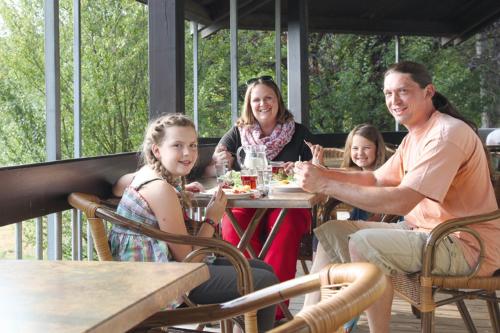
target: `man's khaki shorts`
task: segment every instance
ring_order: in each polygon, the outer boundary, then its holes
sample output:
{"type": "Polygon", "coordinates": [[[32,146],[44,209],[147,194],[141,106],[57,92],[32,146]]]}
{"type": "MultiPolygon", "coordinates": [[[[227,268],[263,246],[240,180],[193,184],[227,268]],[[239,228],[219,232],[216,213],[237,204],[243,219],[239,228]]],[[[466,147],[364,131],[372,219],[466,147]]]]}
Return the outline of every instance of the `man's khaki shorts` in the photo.
{"type": "MultiPolygon", "coordinates": [[[[422,264],[422,251],[428,237],[428,233],[410,230],[405,222],[392,223],[340,220],[338,221],[330,221],[315,229],[315,233],[319,240],[320,244],[333,262],[350,262],[349,243],[360,254],[383,270],[388,275],[398,272],[407,273],[420,272],[422,264]]],[[[435,254],[435,264],[432,274],[443,275],[465,275],[472,272],[464,256],[458,239],[453,236],[449,236],[437,245],[437,250],[435,254]]]]}

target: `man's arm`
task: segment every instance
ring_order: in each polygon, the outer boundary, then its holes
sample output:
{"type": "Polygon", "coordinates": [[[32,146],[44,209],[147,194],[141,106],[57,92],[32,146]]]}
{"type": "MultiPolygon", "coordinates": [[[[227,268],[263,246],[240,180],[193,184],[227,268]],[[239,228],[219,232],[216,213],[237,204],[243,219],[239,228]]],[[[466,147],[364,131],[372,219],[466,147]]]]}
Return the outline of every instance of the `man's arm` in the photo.
{"type": "Polygon", "coordinates": [[[309,163],[303,163],[296,166],[296,177],[299,184],[307,191],[315,193],[323,193],[334,197],[346,203],[370,212],[391,214],[398,215],[405,215],[414,208],[416,204],[423,200],[424,196],[410,188],[403,186],[387,186],[387,184],[380,184],[372,172],[355,172],[336,170],[329,170],[322,168],[315,167],[309,163]]]}
{"type": "Polygon", "coordinates": [[[364,210],[375,213],[380,213],[403,216],[410,212],[420,201],[424,199],[423,195],[410,188],[403,186],[390,187],[368,186],[344,183],[332,180],[330,180],[324,183],[323,188],[320,192],[330,195],[346,203],[364,210]]]}
{"type": "Polygon", "coordinates": [[[315,188],[321,184],[324,179],[330,179],[336,181],[367,186],[374,186],[378,183],[372,171],[359,171],[336,168],[327,168],[309,163],[303,163],[299,162],[294,165],[296,166],[295,171],[303,177],[308,178],[308,184],[315,188]],[[313,180],[317,180],[317,182],[310,182],[313,180]]]}

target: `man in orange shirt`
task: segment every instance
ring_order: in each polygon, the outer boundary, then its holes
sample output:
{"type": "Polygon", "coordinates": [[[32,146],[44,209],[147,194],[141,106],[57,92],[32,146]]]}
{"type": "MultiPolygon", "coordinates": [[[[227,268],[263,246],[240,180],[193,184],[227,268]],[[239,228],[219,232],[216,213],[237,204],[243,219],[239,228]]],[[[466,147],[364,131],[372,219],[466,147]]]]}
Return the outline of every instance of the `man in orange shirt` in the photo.
{"type": "MultiPolygon", "coordinates": [[[[454,108],[444,96],[437,92],[425,67],[413,62],[402,62],[393,65],[386,71],[383,90],[388,111],[409,130],[396,153],[380,168],[372,172],[348,172],[337,170],[329,170],[306,163],[297,163],[295,172],[300,184],[306,191],[324,193],[367,211],[405,216],[404,221],[396,224],[350,221],[330,221],[317,228],[315,232],[320,242],[311,272],[319,271],[324,265],[333,262],[368,261],[375,264],[388,275],[398,272],[416,272],[421,270],[422,260],[422,250],[430,231],[437,225],[449,219],[491,212],[498,208],[490,178],[487,158],[474,124],[464,119],[454,108]]],[[[467,233],[455,233],[437,246],[434,274],[464,275],[470,273],[478,258],[479,246],[476,240],[467,233]]],[[[472,226],[485,242],[485,259],[478,275],[492,275],[500,266],[500,228],[499,220],[472,226]]],[[[389,332],[389,326],[393,293],[392,286],[388,278],[388,287],[384,295],[367,312],[371,332],[389,332]]],[[[316,293],[306,296],[305,306],[315,303],[320,297],[316,293]]]]}

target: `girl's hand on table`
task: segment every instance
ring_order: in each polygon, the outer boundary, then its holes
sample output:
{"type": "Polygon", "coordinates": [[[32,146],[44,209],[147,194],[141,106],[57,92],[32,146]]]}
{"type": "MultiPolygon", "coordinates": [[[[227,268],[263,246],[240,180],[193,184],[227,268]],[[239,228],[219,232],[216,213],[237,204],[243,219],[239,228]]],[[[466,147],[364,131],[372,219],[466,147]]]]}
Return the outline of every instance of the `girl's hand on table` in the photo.
{"type": "Polygon", "coordinates": [[[190,192],[195,193],[204,192],[205,190],[204,186],[201,183],[197,182],[193,182],[185,185],[185,190],[190,192]]]}

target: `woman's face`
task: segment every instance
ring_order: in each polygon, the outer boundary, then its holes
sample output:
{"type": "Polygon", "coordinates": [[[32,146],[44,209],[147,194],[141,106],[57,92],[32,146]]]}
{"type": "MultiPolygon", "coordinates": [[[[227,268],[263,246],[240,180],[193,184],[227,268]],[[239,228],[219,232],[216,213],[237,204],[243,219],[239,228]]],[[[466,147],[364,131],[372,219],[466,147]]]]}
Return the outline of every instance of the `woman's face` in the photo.
{"type": "Polygon", "coordinates": [[[253,115],[258,122],[261,126],[266,125],[275,125],[277,121],[277,117],[279,106],[278,102],[278,98],[272,88],[269,87],[263,84],[257,84],[252,90],[250,96],[250,103],[253,115]]]}
{"type": "Polygon", "coordinates": [[[175,177],[185,176],[191,171],[197,159],[198,153],[198,148],[196,131],[190,127],[185,127],[176,126],[167,128],[166,135],[163,142],[159,145],[153,145],[153,152],[155,155],[161,162],[165,169],[175,177]]]}
{"type": "Polygon", "coordinates": [[[352,161],[359,167],[363,169],[372,170],[374,166],[376,159],[376,154],[377,148],[374,142],[371,141],[360,135],[354,135],[350,152],[352,161]]]}

